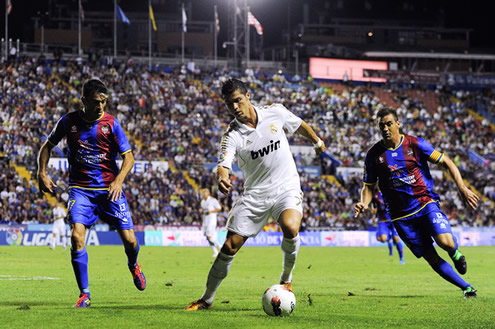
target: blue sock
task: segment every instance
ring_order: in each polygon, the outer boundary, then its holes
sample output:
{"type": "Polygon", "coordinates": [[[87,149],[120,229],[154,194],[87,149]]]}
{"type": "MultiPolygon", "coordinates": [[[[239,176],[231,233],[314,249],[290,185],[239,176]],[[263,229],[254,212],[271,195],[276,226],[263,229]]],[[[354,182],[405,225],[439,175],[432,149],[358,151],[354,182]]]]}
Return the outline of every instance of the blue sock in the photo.
{"type": "Polygon", "coordinates": [[[446,280],[464,290],[465,289],[470,285],[460,277],[450,264],[441,258],[440,259],[437,264],[431,266],[436,272],[446,280]]]}
{"type": "MultiPolygon", "coordinates": [[[[458,243],[456,238],[453,234],[452,236],[455,244],[454,250],[448,252],[448,253],[451,258],[455,258],[454,257],[458,251],[458,243]]],[[[458,259],[462,254],[461,254],[456,258],[458,259]]]]}
{"type": "Polygon", "coordinates": [[[86,248],[79,251],[71,251],[71,260],[74,272],[78,286],[81,292],[89,293],[88,264],[88,256],[86,248]]]}
{"type": "Polygon", "coordinates": [[[128,266],[130,270],[134,269],[137,265],[137,259],[140,248],[139,242],[136,239],[137,245],[136,249],[130,248],[125,248],[125,252],[127,256],[128,260],[128,266]]]}
{"type": "Polygon", "coordinates": [[[388,240],[387,243],[388,243],[389,255],[390,256],[394,255],[393,254],[393,244],[392,240],[388,240]]]}
{"type": "Polygon", "coordinates": [[[396,243],[396,247],[398,251],[400,259],[403,259],[403,247],[401,242],[400,241],[396,243]]]}

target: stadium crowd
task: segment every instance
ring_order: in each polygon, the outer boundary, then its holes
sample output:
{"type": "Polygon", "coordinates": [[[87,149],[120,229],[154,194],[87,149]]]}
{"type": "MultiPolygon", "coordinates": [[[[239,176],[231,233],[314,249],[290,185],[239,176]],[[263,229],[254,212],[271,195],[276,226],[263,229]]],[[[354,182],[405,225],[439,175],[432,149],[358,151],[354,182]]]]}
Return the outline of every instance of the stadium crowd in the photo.
{"type": "MultiPolygon", "coordinates": [[[[128,135],[136,160],[168,160],[169,169],[129,175],[124,188],[136,224],[200,225],[201,221],[198,187],[215,187],[214,173],[203,165],[216,162],[217,150],[222,133],[229,123],[224,105],[218,93],[221,83],[234,73],[221,71],[189,73],[185,68],[148,70],[146,66],[137,65],[131,61],[109,66],[106,62],[64,61],[49,61],[43,58],[25,57],[0,66],[1,95],[0,136],[0,223],[51,222],[51,204],[39,196],[36,181],[36,158],[41,144],[61,116],[80,107],[79,97],[81,85],[87,78],[98,77],[107,84],[111,92],[110,112],[118,118],[128,135]],[[33,179],[22,177],[11,165],[25,166],[33,179]]],[[[292,81],[281,75],[248,75],[243,78],[249,81],[254,105],[281,103],[318,130],[328,148],[329,156],[317,158],[309,145],[294,155],[297,164],[319,166],[324,176],[313,177],[301,171],[301,182],[305,197],[303,229],[364,229],[373,224],[372,215],[358,221],[352,217],[352,205],[359,197],[362,178],[358,175],[337,175],[336,166],[362,168],[366,150],[381,137],[373,121],[375,112],[384,106],[396,106],[405,133],[423,137],[454,160],[466,180],[485,197],[482,206],[474,213],[467,211],[456,193],[452,180],[443,177],[435,183],[443,201],[442,206],[454,226],[494,226],[495,173],[495,136],[493,124],[471,112],[481,101],[493,112],[493,98],[480,91],[451,91],[440,86],[435,90],[423,90],[410,86],[388,85],[380,86],[341,84],[325,86],[310,79],[292,81]],[[433,94],[438,103],[428,109],[422,98],[426,93],[433,94]],[[380,98],[386,92],[395,104],[389,104],[380,98]],[[337,180],[327,179],[328,175],[336,175],[337,180]]],[[[220,224],[224,223],[228,211],[242,189],[243,178],[236,178],[233,192],[227,197],[213,190],[225,210],[220,216],[220,224]]],[[[50,175],[57,184],[57,197],[63,202],[67,201],[67,173],[51,169],[50,175]]],[[[62,142],[55,150],[58,157],[64,157],[65,146],[62,142]]],[[[302,139],[290,137],[291,145],[304,145],[302,139]]]]}

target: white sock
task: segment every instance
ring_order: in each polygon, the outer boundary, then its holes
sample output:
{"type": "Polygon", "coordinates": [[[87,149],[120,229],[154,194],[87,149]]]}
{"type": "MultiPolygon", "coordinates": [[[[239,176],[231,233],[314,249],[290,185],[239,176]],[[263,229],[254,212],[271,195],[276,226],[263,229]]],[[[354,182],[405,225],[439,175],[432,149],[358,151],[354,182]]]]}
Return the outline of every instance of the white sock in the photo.
{"type": "Polygon", "coordinates": [[[223,280],[228,274],[233,260],[235,255],[228,255],[222,252],[220,252],[213,264],[209,272],[205,292],[201,298],[208,304],[212,304],[216,292],[219,286],[223,280]]]}
{"type": "Polygon", "coordinates": [[[295,267],[295,263],[300,245],[300,238],[298,234],[296,237],[292,239],[284,237],[282,241],[281,246],[283,257],[283,270],[280,279],[281,282],[287,283],[292,281],[292,272],[295,267]]]}
{"type": "Polygon", "coordinates": [[[55,249],[56,246],[57,236],[53,236],[52,234],[51,247],[53,249],[55,249]]]}
{"type": "Polygon", "coordinates": [[[210,245],[210,247],[216,255],[218,252],[217,248],[216,248],[215,244],[211,244],[213,245],[210,245]]]}

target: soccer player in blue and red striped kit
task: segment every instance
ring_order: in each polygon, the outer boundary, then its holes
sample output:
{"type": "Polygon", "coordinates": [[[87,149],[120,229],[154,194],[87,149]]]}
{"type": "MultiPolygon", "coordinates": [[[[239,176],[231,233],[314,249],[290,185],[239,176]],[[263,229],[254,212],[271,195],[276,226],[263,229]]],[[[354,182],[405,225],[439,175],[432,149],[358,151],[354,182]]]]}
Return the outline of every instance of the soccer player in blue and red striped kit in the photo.
{"type": "Polygon", "coordinates": [[[476,290],[459,275],[450,264],[440,257],[433,245],[433,240],[448,253],[459,273],[464,275],[468,269],[465,258],[458,249],[458,245],[447,218],[440,208],[439,204],[440,198],[433,190],[433,180],[428,166],[428,162],[439,164],[446,168],[454,180],[462,198],[471,209],[476,210],[479,197],[468,188],[464,183],[458,168],[448,156],[436,150],[433,146],[422,138],[401,134],[400,129],[401,124],[394,109],[384,108],[377,113],[378,126],[382,136],[382,140],[375,144],[368,152],[365,159],[364,183],[361,193],[361,199],[354,207],[354,215],[357,216],[367,208],[372,199],[374,188],[377,182],[383,195],[387,210],[390,214],[394,225],[399,235],[417,258],[423,257],[429,264],[441,277],[463,290],[465,298],[476,297],[476,290]]]}
{"type": "Polygon", "coordinates": [[[66,136],[67,140],[69,171],[68,219],[71,226],[72,236],[71,260],[77,283],[80,290],[79,298],[74,307],[79,308],[91,306],[88,273],[88,255],[85,245],[85,231],[97,222],[98,217],[117,231],[123,243],[128,260],[128,266],[137,289],[144,290],[146,286],[146,279],[137,260],[139,251],[139,245],[133,230],[133,223],[126,198],[122,187],[124,180],[134,165],[134,158],[129,143],[119,122],[116,118],[105,112],[109,92],[104,83],[97,79],[90,79],[83,86],[83,94],[81,99],[84,105],[83,109],[63,115],[40,149],[38,160],[38,177],[40,192],[54,193],[55,184],[47,174],[46,170],[50,157],[51,149],[66,136]],[[120,171],[115,160],[118,154],[124,159],[120,171]]]}

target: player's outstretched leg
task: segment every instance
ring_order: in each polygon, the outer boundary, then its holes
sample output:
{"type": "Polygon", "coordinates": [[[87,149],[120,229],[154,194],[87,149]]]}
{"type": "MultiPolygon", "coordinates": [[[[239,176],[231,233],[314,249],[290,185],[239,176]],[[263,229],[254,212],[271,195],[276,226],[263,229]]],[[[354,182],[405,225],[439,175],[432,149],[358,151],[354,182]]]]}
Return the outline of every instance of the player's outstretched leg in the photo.
{"type": "Polygon", "coordinates": [[[231,231],[228,231],[226,239],[220,252],[216,258],[209,272],[205,290],[202,297],[185,308],[186,311],[193,311],[205,309],[210,309],[214,299],[217,290],[223,280],[228,274],[235,255],[248,238],[237,234],[231,231]]]}
{"type": "Polygon", "coordinates": [[[138,263],[137,259],[139,252],[140,248],[139,244],[136,239],[136,245],[135,249],[132,245],[125,244],[125,251],[128,258],[128,266],[133,278],[134,283],[137,289],[141,291],[145,290],[146,286],[146,279],[143,272],[141,271],[141,267],[138,263]]]}
{"type": "Polygon", "coordinates": [[[393,256],[393,243],[392,239],[388,239],[390,240],[387,240],[387,243],[389,251],[389,256],[393,256]]]}
{"type": "Polygon", "coordinates": [[[433,246],[424,252],[423,256],[428,262],[435,272],[436,272],[443,278],[447,281],[462,289],[466,298],[476,297],[476,290],[459,275],[455,271],[451,265],[447,262],[438,256],[436,251],[433,246]]]}
{"type": "Polygon", "coordinates": [[[401,242],[399,241],[395,242],[394,240],[394,243],[396,246],[399,256],[400,260],[400,264],[405,264],[404,256],[403,251],[403,246],[401,242]]]}
{"type": "Polygon", "coordinates": [[[213,301],[217,290],[223,280],[228,274],[230,270],[231,265],[235,255],[229,255],[221,251],[215,260],[209,272],[205,291],[200,299],[193,302],[187,307],[184,309],[187,311],[193,311],[211,309],[213,301]]]}
{"type": "Polygon", "coordinates": [[[81,293],[77,302],[73,307],[79,308],[84,307],[88,307],[91,305],[89,288],[88,269],[87,271],[88,263],[88,256],[85,246],[82,250],[78,251],[71,251],[71,260],[73,268],[77,283],[81,293]]]}
{"type": "Polygon", "coordinates": [[[289,238],[283,237],[282,241],[281,246],[283,257],[283,269],[280,278],[280,283],[284,285],[292,291],[292,272],[295,267],[295,263],[300,245],[300,236],[298,235],[293,238],[289,238]]]}

